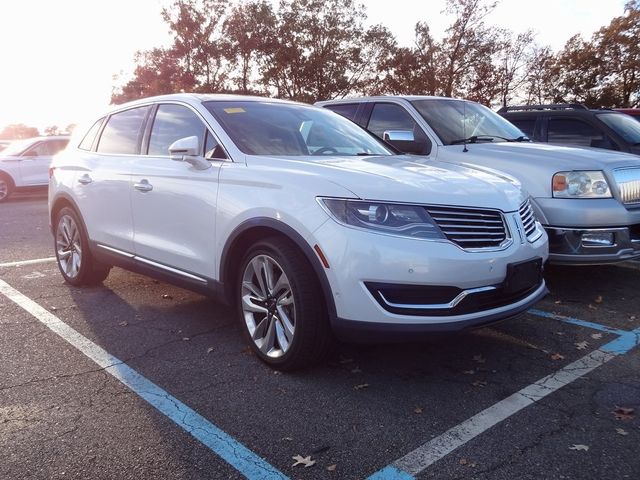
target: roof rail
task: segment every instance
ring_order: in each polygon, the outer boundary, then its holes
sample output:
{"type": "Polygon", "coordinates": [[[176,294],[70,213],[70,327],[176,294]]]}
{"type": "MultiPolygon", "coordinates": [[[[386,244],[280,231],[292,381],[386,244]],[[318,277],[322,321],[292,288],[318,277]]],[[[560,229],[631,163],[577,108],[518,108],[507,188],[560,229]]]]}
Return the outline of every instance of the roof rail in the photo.
{"type": "Polygon", "coordinates": [[[589,110],[586,106],[580,103],[566,103],[562,104],[556,104],[534,105],[512,106],[507,107],[503,107],[498,110],[498,113],[502,113],[516,111],[544,110],[567,110],[572,109],[589,110]]]}

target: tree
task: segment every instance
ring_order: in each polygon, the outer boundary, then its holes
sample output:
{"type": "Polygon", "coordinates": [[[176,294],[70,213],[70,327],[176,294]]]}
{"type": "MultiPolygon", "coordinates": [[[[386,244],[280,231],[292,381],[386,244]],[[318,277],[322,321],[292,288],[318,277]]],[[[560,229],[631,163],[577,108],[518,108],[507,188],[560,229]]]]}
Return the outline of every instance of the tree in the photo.
{"type": "Polygon", "coordinates": [[[515,93],[519,91],[526,81],[528,76],[528,70],[532,65],[530,59],[534,52],[534,35],[532,30],[528,30],[514,36],[511,32],[505,31],[503,34],[502,46],[498,54],[498,78],[500,94],[500,99],[502,106],[507,106],[515,93]]]}
{"type": "Polygon", "coordinates": [[[377,27],[367,30],[363,25],[366,18],[364,6],[357,4],[352,0],[282,0],[277,16],[278,20],[275,30],[275,41],[263,58],[261,69],[262,82],[271,93],[281,98],[294,99],[311,103],[317,100],[335,98],[365,88],[368,75],[378,62],[375,48],[367,48],[366,41],[374,39],[383,42],[388,39],[384,29],[377,27]]]}
{"type": "Polygon", "coordinates": [[[35,137],[40,135],[38,129],[34,127],[29,127],[23,124],[12,124],[5,126],[0,135],[0,139],[6,140],[23,139],[35,137]]]}
{"type": "Polygon", "coordinates": [[[240,3],[233,7],[230,13],[223,23],[223,32],[228,41],[229,50],[226,55],[234,68],[234,73],[232,77],[232,81],[242,95],[252,92],[252,78],[254,74],[255,68],[267,51],[273,48],[275,30],[277,19],[270,4],[265,0],[256,0],[245,3],[240,3]]]}
{"type": "Polygon", "coordinates": [[[44,132],[46,136],[51,136],[60,135],[61,132],[58,126],[57,125],[53,125],[46,128],[45,128],[44,132]]]}

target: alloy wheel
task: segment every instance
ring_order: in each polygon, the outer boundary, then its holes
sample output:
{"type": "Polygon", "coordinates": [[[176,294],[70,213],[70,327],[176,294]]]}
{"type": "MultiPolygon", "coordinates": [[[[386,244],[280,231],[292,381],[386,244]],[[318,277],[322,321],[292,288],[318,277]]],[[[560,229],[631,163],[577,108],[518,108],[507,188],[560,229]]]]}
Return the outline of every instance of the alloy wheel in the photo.
{"type": "Polygon", "coordinates": [[[252,258],[247,264],[243,274],[241,290],[242,307],[244,319],[250,335],[257,348],[265,355],[271,358],[278,358],[285,354],[292,344],[295,333],[295,306],[292,288],[288,278],[281,266],[271,257],[263,253],[252,258]]]}
{"type": "Polygon", "coordinates": [[[56,233],[56,246],[58,262],[65,275],[70,278],[74,278],[78,276],[80,270],[82,259],[81,234],[77,224],[73,218],[69,215],[63,215],[58,222],[56,233]]]}

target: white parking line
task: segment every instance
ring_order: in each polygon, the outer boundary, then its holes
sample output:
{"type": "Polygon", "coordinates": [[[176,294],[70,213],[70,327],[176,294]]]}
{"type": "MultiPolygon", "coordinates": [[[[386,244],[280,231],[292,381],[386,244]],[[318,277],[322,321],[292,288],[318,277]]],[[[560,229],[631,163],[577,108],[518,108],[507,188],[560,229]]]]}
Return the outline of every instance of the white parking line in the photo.
{"type": "Polygon", "coordinates": [[[44,325],[82,353],[115,378],[211,450],[247,478],[265,480],[288,480],[285,475],[232,437],[182,402],[152,382],[62,321],[56,316],[0,279],[0,293],[29,313],[44,325]]]}
{"type": "Polygon", "coordinates": [[[56,257],[47,257],[45,258],[35,259],[29,260],[10,262],[4,263],[0,263],[0,268],[5,267],[18,267],[26,265],[30,265],[35,264],[52,262],[56,261],[56,257]]]}

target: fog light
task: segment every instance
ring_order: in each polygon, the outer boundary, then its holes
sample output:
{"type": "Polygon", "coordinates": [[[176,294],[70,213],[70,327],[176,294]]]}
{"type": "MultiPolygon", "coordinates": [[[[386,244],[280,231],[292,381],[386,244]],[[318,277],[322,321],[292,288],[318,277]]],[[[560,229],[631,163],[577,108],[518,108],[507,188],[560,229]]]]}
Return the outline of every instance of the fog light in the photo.
{"type": "Polygon", "coordinates": [[[594,232],[590,233],[586,233],[582,234],[582,245],[586,247],[595,247],[610,246],[614,245],[614,234],[609,232],[594,232]]]}

